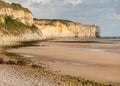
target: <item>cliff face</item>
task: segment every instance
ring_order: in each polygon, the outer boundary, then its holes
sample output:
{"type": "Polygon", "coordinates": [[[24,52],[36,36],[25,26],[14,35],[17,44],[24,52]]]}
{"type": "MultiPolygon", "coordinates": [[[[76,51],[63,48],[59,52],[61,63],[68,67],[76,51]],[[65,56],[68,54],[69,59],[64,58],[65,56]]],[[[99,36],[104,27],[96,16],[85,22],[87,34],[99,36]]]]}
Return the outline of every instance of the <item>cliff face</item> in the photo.
{"type": "Polygon", "coordinates": [[[38,28],[33,25],[32,26],[26,25],[22,23],[15,19],[12,19],[10,16],[0,15],[0,45],[4,45],[9,44],[13,43],[12,44],[17,41],[22,41],[33,40],[37,40],[42,38],[41,36],[41,32],[38,28]]]}
{"type": "Polygon", "coordinates": [[[34,20],[34,24],[40,29],[43,35],[43,36],[48,37],[99,37],[100,30],[99,26],[91,25],[83,25],[83,24],[70,21],[64,20],[34,20]]]}
{"type": "Polygon", "coordinates": [[[17,41],[33,40],[36,40],[41,39],[41,32],[38,28],[33,25],[33,18],[32,14],[27,8],[23,8],[21,5],[13,3],[11,4],[5,2],[0,0],[0,45],[11,44],[12,42],[12,44],[17,41]]]}
{"type": "Polygon", "coordinates": [[[33,23],[33,18],[32,14],[27,8],[23,8],[21,5],[13,3],[11,4],[7,3],[3,1],[0,1],[0,15],[6,15],[10,16],[14,19],[16,19],[21,22],[28,25],[32,25],[33,23]]]}

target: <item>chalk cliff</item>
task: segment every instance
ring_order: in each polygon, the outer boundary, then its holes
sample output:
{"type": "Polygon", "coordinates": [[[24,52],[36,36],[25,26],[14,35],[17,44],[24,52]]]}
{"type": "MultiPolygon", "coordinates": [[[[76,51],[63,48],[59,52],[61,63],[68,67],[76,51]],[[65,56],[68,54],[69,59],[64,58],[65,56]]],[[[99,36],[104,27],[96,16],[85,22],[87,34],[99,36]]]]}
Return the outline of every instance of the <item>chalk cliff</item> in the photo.
{"type": "Polygon", "coordinates": [[[22,23],[17,20],[11,18],[10,16],[0,15],[0,45],[10,44],[17,41],[22,41],[33,40],[37,40],[42,38],[41,36],[41,32],[38,28],[33,25],[32,26],[26,25],[22,23]]]}
{"type": "Polygon", "coordinates": [[[47,19],[37,20],[38,19],[34,20],[34,24],[38,27],[41,32],[42,32],[43,36],[50,37],[99,37],[100,33],[99,35],[100,31],[100,27],[99,26],[91,25],[86,25],[79,23],[66,20],[49,20],[47,19]]]}
{"type": "Polygon", "coordinates": [[[10,4],[0,0],[0,40],[0,44],[7,44],[12,41],[12,42],[16,41],[33,40],[38,40],[43,38],[56,37],[89,37],[87,38],[94,37],[99,37],[100,33],[100,27],[95,25],[86,25],[79,23],[66,20],[60,20],[38,19],[33,19],[33,15],[32,14],[29,10],[30,9],[25,8],[18,4],[14,3],[10,4]]]}
{"type": "Polygon", "coordinates": [[[41,39],[41,31],[36,27],[35,26],[33,23],[33,18],[32,14],[27,8],[23,8],[21,5],[13,3],[11,4],[5,2],[0,0],[0,43],[1,45],[10,44],[17,41],[33,40],[36,40],[41,39]]]}

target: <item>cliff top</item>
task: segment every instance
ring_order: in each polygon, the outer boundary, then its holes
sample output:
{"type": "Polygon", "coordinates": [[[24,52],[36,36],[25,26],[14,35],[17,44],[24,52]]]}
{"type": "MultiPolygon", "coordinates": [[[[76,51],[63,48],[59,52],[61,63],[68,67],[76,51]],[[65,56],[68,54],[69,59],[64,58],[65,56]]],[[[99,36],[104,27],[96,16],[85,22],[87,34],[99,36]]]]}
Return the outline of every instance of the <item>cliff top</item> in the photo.
{"type": "Polygon", "coordinates": [[[65,22],[72,22],[74,21],[60,19],[40,19],[34,18],[35,21],[49,21],[58,22],[56,21],[65,22]]]}
{"type": "Polygon", "coordinates": [[[61,24],[59,23],[64,24],[68,26],[71,24],[82,25],[86,26],[87,27],[91,26],[94,27],[99,27],[99,26],[92,24],[94,25],[90,24],[83,24],[78,22],[74,22],[70,20],[56,19],[40,19],[34,18],[34,22],[40,25],[54,25],[55,27],[56,23],[61,24]]]}
{"type": "Polygon", "coordinates": [[[22,7],[20,4],[16,3],[12,3],[10,4],[1,0],[0,1],[0,9],[5,8],[11,8],[15,10],[24,10],[26,12],[30,12],[31,13],[29,10],[29,9],[22,7]]]}
{"type": "Polygon", "coordinates": [[[67,25],[74,24],[82,24],[80,23],[74,22],[69,20],[57,19],[40,19],[34,18],[34,22],[40,25],[51,25],[56,26],[58,24],[63,24],[69,26],[67,25]]]}

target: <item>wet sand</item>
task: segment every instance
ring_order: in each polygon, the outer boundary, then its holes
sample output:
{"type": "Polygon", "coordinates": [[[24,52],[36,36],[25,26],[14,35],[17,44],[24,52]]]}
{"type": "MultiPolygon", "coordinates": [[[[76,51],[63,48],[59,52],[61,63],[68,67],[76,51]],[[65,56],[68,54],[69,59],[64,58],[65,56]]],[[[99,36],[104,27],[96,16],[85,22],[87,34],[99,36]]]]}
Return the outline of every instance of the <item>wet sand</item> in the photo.
{"type": "Polygon", "coordinates": [[[25,57],[34,58],[38,59],[40,62],[45,64],[49,65],[50,68],[55,71],[59,71],[62,74],[77,76],[79,76],[97,81],[108,82],[115,82],[120,83],[120,44],[107,44],[85,43],[71,43],[47,42],[43,42],[39,44],[41,46],[33,47],[29,47],[11,50],[9,51],[17,53],[25,57]]]}

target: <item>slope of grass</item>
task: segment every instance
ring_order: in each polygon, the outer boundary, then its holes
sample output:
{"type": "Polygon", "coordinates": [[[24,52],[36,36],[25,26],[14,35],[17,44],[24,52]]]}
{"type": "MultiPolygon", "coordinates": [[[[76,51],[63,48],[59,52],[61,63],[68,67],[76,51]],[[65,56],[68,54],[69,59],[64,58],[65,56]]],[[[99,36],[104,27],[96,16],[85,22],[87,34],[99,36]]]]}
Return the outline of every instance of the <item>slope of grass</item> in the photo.
{"type": "Polygon", "coordinates": [[[0,24],[0,33],[1,31],[3,35],[20,35],[26,32],[26,31],[30,31],[35,32],[39,29],[33,25],[31,26],[26,25],[14,19],[13,19],[9,16],[5,15],[4,17],[3,15],[4,23],[2,21],[0,24]]]}

